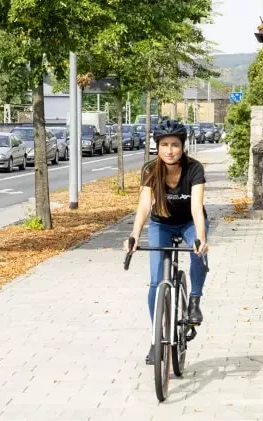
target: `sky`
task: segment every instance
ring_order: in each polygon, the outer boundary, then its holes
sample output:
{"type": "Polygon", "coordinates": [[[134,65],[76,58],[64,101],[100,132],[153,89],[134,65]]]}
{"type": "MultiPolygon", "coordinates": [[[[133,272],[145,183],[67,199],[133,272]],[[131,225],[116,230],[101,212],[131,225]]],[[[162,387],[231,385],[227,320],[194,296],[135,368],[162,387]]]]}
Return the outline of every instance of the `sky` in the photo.
{"type": "Polygon", "coordinates": [[[254,34],[257,30],[257,27],[260,23],[260,15],[263,19],[263,0],[221,0],[219,5],[214,8],[223,16],[215,16],[213,24],[205,25],[202,26],[206,39],[219,43],[217,47],[219,53],[248,53],[255,52],[262,46],[257,41],[254,34]]]}

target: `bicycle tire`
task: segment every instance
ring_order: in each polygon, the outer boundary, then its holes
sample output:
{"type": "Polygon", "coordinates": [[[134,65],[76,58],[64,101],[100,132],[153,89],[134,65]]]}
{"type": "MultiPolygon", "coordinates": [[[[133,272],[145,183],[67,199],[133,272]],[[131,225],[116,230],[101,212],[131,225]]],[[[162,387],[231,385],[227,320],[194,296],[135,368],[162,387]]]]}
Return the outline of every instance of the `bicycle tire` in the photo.
{"type": "Polygon", "coordinates": [[[170,341],[171,323],[171,287],[164,283],[160,285],[157,304],[155,327],[155,336],[154,359],[155,386],[157,399],[161,402],[165,400],[167,396],[170,373],[171,347],[170,341]],[[168,342],[164,345],[163,341],[168,342]]]}
{"type": "Polygon", "coordinates": [[[183,324],[178,326],[178,321],[186,320],[187,318],[188,307],[187,300],[187,286],[185,273],[183,271],[179,271],[178,275],[179,279],[179,285],[176,292],[176,299],[175,322],[175,329],[174,338],[176,345],[172,346],[172,361],[173,369],[175,376],[180,377],[183,375],[184,368],[185,364],[186,352],[187,348],[186,331],[186,326],[183,324]],[[185,299],[183,295],[184,290],[185,299]]]}

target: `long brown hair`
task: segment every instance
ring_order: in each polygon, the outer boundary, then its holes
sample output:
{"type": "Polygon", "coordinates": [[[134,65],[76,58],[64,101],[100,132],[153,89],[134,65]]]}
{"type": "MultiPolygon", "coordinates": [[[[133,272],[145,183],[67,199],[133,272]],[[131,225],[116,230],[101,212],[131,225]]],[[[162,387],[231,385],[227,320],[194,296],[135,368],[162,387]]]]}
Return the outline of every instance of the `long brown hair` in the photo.
{"type": "MultiPolygon", "coordinates": [[[[154,202],[155,211],[158,216],[165,217],[169,217],[170,214],[167,208],[166,195],[166,183],[167,169],[165,164],[163,160],[159,156],[154,160],[150,161],[143,169],[142,178],[145,179],[144,184],[150,186],[152,189],[154,202]]],[[[182,168],[187,164],[188,158],[184,152],[180,160],[180,164],[182,168]]]]}

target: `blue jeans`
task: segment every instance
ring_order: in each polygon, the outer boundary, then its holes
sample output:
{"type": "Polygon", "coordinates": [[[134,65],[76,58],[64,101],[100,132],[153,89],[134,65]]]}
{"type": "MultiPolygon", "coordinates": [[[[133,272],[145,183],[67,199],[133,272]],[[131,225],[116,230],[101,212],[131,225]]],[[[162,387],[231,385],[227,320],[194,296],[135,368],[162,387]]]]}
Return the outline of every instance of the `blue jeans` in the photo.
{"type": "MultiPolygon", "coordinates": [[[[172,236],[177,236],[182,237],[185,242],[189,247],[193,247],[194,242],[196,238],[196,232],[194,223],[192,221],[183,225],[169,225],[155,222],[151,220],[150,221],[148,232],[149,247],[157,247],[172,246],[172,236]]],[[[163,272],[163,252],[157,251],[150,251],[150,264],[151,280],[148,297],[148,302],[151,319],[153,320],[156,291],[159,284],[162,280],[163,272]]],[[[190,265],[191,295],[201,296],[206,276],[206,274],[201,264],[199,256],[192,252],[190,255],[191,264],[190,265]]],[[[209,228],[209,223],[207,219],[205,222],[206,228],[206,236],[209,228]]],[[[207,255],[206,257],[205,256],[207,262],[207,255]]]]}

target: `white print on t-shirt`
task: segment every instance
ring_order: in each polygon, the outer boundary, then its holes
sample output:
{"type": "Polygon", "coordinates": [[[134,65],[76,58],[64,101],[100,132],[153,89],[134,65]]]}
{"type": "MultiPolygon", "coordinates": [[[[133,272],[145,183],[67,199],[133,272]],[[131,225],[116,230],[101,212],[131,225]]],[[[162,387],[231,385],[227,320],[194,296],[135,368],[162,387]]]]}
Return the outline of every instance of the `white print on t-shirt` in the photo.
{"type": "Polygon", "coordinates": [[[177,195],[179,194],[168,194],[166,196],[168,201],[169,200],[186,200],[191,197],[191,195],[185,194],[177,195]]]}

